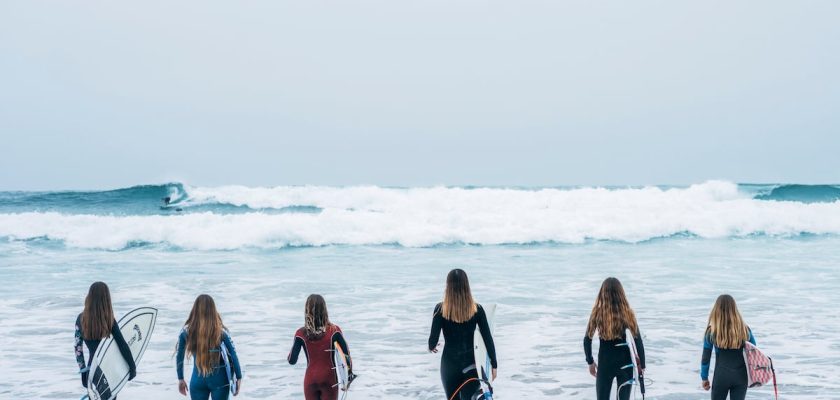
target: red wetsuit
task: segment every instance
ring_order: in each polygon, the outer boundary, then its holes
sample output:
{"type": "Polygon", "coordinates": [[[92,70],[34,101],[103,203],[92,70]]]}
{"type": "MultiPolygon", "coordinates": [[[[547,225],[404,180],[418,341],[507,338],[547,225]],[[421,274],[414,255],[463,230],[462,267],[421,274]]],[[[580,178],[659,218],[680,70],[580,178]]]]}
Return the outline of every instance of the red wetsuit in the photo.
{"type": "Polygon", "coordinates": [[[303,327],[296,330],[293,346],[288,356],[289,363],[293,365],[297,362],[300,350],[303,349],[307,359],[307,367],[304,380],[304,392],[306,400],[336,400],[338,396],[337,380],[334,368],[334,361],[333,357],[334,343],[338,342],[347,356],[349,370],[352,370],[348,348],[342,334],[340,327],[330,324],[327,328],[325,333],[314,339],[307,338],[306,331],[303,327]]]}

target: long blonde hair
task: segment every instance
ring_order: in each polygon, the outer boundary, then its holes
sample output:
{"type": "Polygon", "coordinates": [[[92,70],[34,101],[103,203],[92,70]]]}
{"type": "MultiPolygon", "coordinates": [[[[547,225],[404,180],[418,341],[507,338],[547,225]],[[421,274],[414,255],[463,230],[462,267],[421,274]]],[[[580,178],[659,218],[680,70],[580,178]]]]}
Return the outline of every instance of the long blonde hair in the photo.
{"type": "Polygon", "coordinates": [[[90,286],[88,294],[85,300],[85,306],[80,321],[82,334],[85,339],[94,340],[107,338],[111,335],[111,331],[115,321],[109,289],[107,285],[103,282],[95,282],[90,286]]]}
{"type": "Polygon", "coordinates": [[[327,308],[325,300],[321,295],[315,294],[311,294],[307,299],[305,305],[305,320],[304,329],[308,340],[316,340],[322,337],[331,323],[329,319],[327,308]]]}
{"type": "Polygon", "coordinates": [[[477,304],[472,297],[469,281],[466,272],[460,269],[454,269],[447,275],[446,287],[442,304],[442,316],[446,319],[458,323],[462,323],[472,318],[477,311],[477,304]]]}
{"type": "Polygon", "coordinates": [[[744,322],[733,297],[727,294],[722,294],[717,299],[710,312],[707,329],[706,333],[714,344],[721,349],[740,349],[749,338],[749,328],[744,322]]]}
{"type": "Polygon", "coordinates": [[[586,333],[587,337],[593,338],[596,331],[603,340],[612,340],[619,339],[623,336],[625,329],[630,329],[634,335],[639,335],[639,330],[635,315],[627,300],[623,287],[617,278],[609,277],[603,282],[591,312],[586,333]]]}
{"type": "Polygon", "coordinates": [[[220,353],[210,351],[219,347],[222,340],[222,334],[226,329],[216,308],[213,298],[205,293],[196,298],[193,307],[185,325],[187,331],[186,352],[188,358],[190,354],[195,356],[195,366],[203,376],[212,374],[214,366],[219,365],[220,353]]]}

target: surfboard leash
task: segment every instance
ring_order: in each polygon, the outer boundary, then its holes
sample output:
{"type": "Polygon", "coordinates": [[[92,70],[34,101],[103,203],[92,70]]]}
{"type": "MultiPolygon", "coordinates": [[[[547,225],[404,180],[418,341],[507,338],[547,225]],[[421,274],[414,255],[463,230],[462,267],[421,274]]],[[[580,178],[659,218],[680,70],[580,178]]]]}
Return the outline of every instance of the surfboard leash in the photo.
{"type": "Polygon", "coordinates": [[[481,379],[473,377],[468,379],[461,384],[456,390],[450,398],[449,400],[454,400],[455,398],[465,386],[469,383],[473,381],[482,382],[486,383],[490,391],[491,395],[493,391],[492,386],[490,382],[484,379],[481,379]]]}

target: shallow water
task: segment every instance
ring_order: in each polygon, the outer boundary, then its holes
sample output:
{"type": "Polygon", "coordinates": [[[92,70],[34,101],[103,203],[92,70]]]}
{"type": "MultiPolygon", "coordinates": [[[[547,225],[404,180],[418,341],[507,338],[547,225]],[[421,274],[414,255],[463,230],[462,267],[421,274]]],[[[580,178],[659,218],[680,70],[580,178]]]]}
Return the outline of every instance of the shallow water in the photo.
{"type": "MultiPolygon", "coordinates": [[[[481,303],[498,303],[496,336],[500,365],[495,397],[503,399],[538,398],[593,399],[595,380],[588,375],[582,351],[583,329],[600,282],[609,275],[621,278],[640,321],[648,357],[648,377],[654,381],[647,391],[650,399],[706,399],[698,375],[703,330],[708,311],[718,293],[733,293],[760,346],[775,360],[782,395],[787,399],[837,399],[840,388],[840,345],[836,344],[840,320],[840,238],[829,236],[781,238],[763,236],[731,239],[669,238],[638,243],[596,242],[572,245],[398,247],[394,246],[335,246],[272,250],[244,249],[232,251],[176,251],[161,245],[114,251],[65,247],[62,243],[12,240],[0,243],[0,335],[5,341],[0,367],[6,376],[0,383],[1,398],[76,398],[83,393],[72,353],[74,319],[82,308],[88,284],[101,279],[110,285],[117,315],[139,306],[155,306],[161,311],[152,342],[140,364],[138,377],[120,394],[120,399],[178,398],[173,353],[177,335],[196,295],[206,293],[213,295],[237,345],[245,375],[242,398],[300,398],[304,365],[290,366],[285,361],[295,329],[302,324],[303,302],[310,292],[326,295],[332,320],[344,329],[360,378],[354,383],[351,399],[442,399],[438,370],[439,356],[425,351],[433,306],[441,298],[446,271],[455,266],[465,268],[471,276],[474,294],[481,303]]],[[[770,389],[752,390],[748,398],[767,398],[770,389]]]]}

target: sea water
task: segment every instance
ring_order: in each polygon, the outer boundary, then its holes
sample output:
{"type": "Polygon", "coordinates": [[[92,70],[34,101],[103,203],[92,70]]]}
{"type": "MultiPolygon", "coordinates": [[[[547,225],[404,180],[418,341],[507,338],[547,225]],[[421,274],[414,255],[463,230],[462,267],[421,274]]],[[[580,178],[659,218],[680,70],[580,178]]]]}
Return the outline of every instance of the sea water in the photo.
{"type": "MultiPolygon", "coordinates": [[[[757,185],[710,182],[686,187],[564,188],[192,187],[180,184],[142,186],[106,192],[0,192],[0,334],[2,341],[0,398],[76,398],[83,393],[73,353],[73,325],[91,281],[102,280],[110,285],[117,315],[143,305],[159,308],[158,324],[133,382],[120,394],[120,399],[178,398],[174,354],[178,334],[198,293],[212,294],[236,344],[244,373],[242,398],[301,399],[305,360],[292,367],[285,361],[296,329],[302,325],[305,296],[318,292],[326,297],[332,321],[343,327],[359,378],[352,386],[351,399],[442,399],[438,355],[426,351],[433,307],[441,299],[447,271],[456,266],[468,271],[477,301],[497,304],[495,340],[500,364],[495,399],[544,398],[593,399],[595,385],[584,360],[582,341],[588,315],[602,279],[613,275],[622,280],[641,327],[647,355],[648,399],[705,399],[710,396],[700,388],[699,369],[703,334],[710,307],[720,293],[732,293],[760,346],[774,359],[781,393],[786,399],[835,399],[840,397],[840,235],[840,190],[833,186],[757,185]]],[[[751,389],[747,398],[768,398],[771,388],[751,389]]]]}

